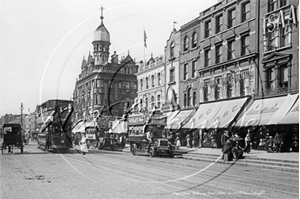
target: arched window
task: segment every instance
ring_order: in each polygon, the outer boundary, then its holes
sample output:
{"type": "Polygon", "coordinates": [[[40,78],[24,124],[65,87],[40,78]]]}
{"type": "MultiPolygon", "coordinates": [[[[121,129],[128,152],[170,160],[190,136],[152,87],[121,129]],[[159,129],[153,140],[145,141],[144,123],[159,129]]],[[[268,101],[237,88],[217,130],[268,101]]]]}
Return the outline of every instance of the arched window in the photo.
{"type": "Polygon", "coordinates": [[[149,87],[149,79],[150,78],[146,77],[146,89],[150,88],[149,87]]]}
{"type": "Polygon", "coordinates": [[[144,89],[143,88],[143,81],[144,80],[140,79],[140,90],[144,89]]]}
{"type": "Polygon", "coordinates": [[[153,74],[151,77],[152,87],[155,87],[155,79],[153,74]]]}
{"type": "Polygon", "coordinates": [[[184,107],[188,106],[187,105],[187,94],[184,94],[184,107]]]}
{"type": "Polygon", "coordinates": [[[192,106],[196,106],[196,92],[193,92],[193,99],[192,106]]]}
{"type": "Polygon", "coordinates": [[[197,40],[198,40],[197,36],[197,32],[194,32],[192,36],[192,48],[195,48],[197,45],[197,40]]]}
{"type": "Polygon", "coordinates": [[[171,58],[175,56],[174,55],[175,44],[173,41],[170,46],[170,56],[171,58]]]}
{"type": "Polygon", "coordinates": [[[184,43],[183,46],[184,44],[183,49],[185,51],[187,51],[189,47],[189,38],[186,36],[184,39],[184,43]]]}
{"type": "Polygon", "coordinates": [[[151,96],[151,110],[154,108],[155,104],[154,100],[155,102],[154,97],[154,96],[151,96]]]}
{"type": "Polygon", "coordinates": [[[160,108],[161,107],[160,96],[161,95],[157,95],[157,107],[160,108]]]}
{"type": "Polygon", "coordinates": [[[161,85],[161,74],[159,72],[157,75],[158,85],[161,85]]]}
{"type": "Polygon", "coordinates": [[[191,98],[192,100],[191,92],[191,88],[189,88],[187,92],[187,97],[188,97],[187,101],[187,105],[188,107],[191,106],[191,98]]]}

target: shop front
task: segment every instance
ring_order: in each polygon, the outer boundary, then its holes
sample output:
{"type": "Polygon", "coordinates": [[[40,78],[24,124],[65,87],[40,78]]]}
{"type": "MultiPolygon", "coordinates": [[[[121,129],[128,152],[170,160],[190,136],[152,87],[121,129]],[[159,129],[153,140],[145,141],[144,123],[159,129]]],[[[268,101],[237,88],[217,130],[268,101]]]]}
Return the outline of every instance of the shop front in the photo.
{"type": "Polygon", "coordinates": [[[291,151],[292,139],[292,132],[295,126],[287,124],[282,124],[281,121],[286,121],[286,117],[290,112],[293,108],[298,98],[298,94],[296,95],[289,95],[280,97],[260,99],[255,100],[246,112],[240,117],[238,121],[234,124],[235,128],[242,129],[248,128],[255,129],[255,132],[252,137],[252,148],[257,149],[266,150],[267,146],[271,139],[274,140],[276,133],[280,134],[282,142],[281,151],[291,151]]]}

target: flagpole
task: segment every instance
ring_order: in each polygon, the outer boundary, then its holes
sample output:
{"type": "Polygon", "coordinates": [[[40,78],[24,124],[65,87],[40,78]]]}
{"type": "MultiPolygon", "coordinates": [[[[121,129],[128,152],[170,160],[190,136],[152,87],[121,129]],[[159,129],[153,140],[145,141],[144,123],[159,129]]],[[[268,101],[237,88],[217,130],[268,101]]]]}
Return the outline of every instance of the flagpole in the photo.
{"type": "Polygon", "coordinates": [[[144,30],[144,43],[143,47],[144,59],[144,68],[146,65],[145,52],[146,38],[145,27],[144,30]]]}

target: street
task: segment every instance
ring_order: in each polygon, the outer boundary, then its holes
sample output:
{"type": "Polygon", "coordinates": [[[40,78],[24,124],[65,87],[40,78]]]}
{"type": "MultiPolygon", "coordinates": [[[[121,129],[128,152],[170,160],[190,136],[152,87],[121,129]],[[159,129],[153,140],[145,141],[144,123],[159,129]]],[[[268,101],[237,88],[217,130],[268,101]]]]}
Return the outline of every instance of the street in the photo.
{"type": "Polygon", "coordinates": [[[150,158],[149,156],[140,154],[136,156],[118,151],[98,150],[92,149],[85,155],[78,153],[75,149],[62,153],[57,152],[51,153],[42,151],[36,147],[36,142],[30,142],[24,149],[24,154],[20,154],[20,150],[15,149],[13,154],[1,155],[1,198],[82,198],[299,198],[299,174],[295,173],[248,167],[244,166],[196,161],[179,158],[170,158],[166,156],[150,158]]]}

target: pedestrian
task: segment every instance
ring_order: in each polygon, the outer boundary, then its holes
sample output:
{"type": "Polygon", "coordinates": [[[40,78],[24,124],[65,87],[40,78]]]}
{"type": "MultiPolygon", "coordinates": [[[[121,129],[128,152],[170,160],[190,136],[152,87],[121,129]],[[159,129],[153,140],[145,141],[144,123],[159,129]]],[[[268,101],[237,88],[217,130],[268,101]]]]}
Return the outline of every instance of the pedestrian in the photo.
{"type": "Polygon", "coordinates": [[[181,146],[180,138],[178,136],[176,139],[176,147],[178,150],[181,146]]]}
{"type": "Polygon", "coordinates": [[[280,135],[277,131],[276,134],[274,138],[274,141],[276,153],[281,152],[281,148],[282,138],[281,133],[280,135]]]}
{"type": "Polygon", "coordinates": [[[212,130],[210,138],[211,138],[211,145],[212,149],[217,148],[216,138],[216,134],[215,130],[212,130]]]}
{"type": "Polygon", "coordinates": [[[186,136],[186,140],[187,144],[185,145],[190,148],[191,148],[190,141],[191,137],[190,139],[190,135],[189,132],[186,136]]]}
{"type": "Polygon", "coordinates": [[[231,161],[233,156],[232,150],[233,148],[233,143],[231,139],[227,139],[223,146],[223,156],[222,154],[223,163],[225,163],[227,161],[231,161]]]}
{"type": "Polygon", "coordinates": [[[250,135],[250,129],[246,135],[245,139],[245,143],[244,152],[249,153],[250,153],[250,144],[251,140],[250,135]]]}
{"type": "Polygon", "coordinates": [[[269,138],[266,143],[267,147],[267,149],[266,149],[268,153],[273,153],[273,146],[274,142],[272,136],[269,136],[269,138]]]}
{"type": "Polygon", "coordinates": [[[88,152],[88,150],[86,142],[86,138],[85,133],[82,133],[80,144],[80,149],[84,156],[87,152],[88,152]]]}
{"type": "Polygon", "coordinates": [[[149,129],[146,134],[146,138],[150,144],[151,142],[152,144],[152,133],[151,129],[149,129]]]}
{"type": "Polygon", "coordinates": [[[227,130],[225,130],[223,134],[221,136],[221,143],[223,147],[224,145],[229,138],[229,131],[227,130]]]}

